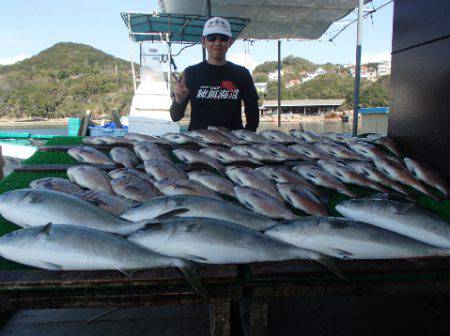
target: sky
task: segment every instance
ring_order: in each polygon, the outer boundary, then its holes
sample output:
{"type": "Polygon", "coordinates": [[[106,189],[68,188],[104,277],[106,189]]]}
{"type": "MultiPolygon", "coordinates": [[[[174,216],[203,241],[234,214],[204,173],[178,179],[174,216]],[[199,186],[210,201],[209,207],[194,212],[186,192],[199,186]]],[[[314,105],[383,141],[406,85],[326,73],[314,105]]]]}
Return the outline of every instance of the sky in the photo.
{"type": "MultiPolygon", "coordinates": [[[[10,1],[2,0],[0,4],[0,11],[3,15],[0,21],[0,64],[10,64],[31,56],[61,41],[87,44],[108,53],[126,60],[138,60],[138,45],[130,46],[127,30],[120,16],[121,12],[131,11],[136,12],[146,12],[159,11],[157,0],[62,0],[18,0],[10,1]]],[[[337,30],[356,17],[356,13],[351,13],[339,23],[332,25],[321,39],[313,41],[283,41],[281,51],[282,58],[291,55],[302,57],[316,63],[353,64],[355,59],[356,23],[353,24],[330,43],[327,39],[337,30]]],[[[393,7],[391,3],[364,20],[362,45],[363,62],[389,60],[391,51],[393,7]]],[[[277,60],[277,41],[257,41],[251,42],[236,41],[228,52],[227,58],[233,62],[244,65],[251,70],[259,63],[277,60]]],[[[196,46],[183,51],[175,60],[179,70],[202,60],[201,46],[196,46]]],[[[373,0],[373,4],[366,4],[366,11],[379,7],[390,0],[373,0]]],[[[159,45],[159,52],[167,52],[167,47],[159,45]]],[[[173,47],[175,53],[178,47],[173,47]]]]}

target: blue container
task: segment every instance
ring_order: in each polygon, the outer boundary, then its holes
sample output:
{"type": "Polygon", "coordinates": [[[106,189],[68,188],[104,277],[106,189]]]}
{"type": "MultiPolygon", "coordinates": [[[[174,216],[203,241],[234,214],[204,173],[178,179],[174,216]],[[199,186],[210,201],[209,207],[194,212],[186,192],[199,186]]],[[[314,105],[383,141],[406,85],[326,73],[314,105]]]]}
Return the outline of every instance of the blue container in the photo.
{"type": "Polygon", "coordinates": [[[123,128],[112,128],[100,126],[91,126],[90,128],[89,126],[90,136],[102,136],[106,135],[113,136],[122,136],[126,135],[128,130],[123,128]]]}
{"type": "Polygon", "coordinates": [[[77,136],[80,128],[81,126],[81,119],[79,118],[68,118],[68,136],[77,136]]]}

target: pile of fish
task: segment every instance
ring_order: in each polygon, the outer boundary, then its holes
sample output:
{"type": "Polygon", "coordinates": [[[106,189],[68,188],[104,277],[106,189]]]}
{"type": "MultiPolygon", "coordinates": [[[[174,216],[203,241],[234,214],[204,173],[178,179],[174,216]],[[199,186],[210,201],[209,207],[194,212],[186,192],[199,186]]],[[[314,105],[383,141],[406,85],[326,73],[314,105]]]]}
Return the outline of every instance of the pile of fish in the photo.
{"type": "Polygon", "coordinates": [[[414,201],[420,193],[436,200],[449,197],[449,186],[435,171],[419,162],[403,157],[392,138],[371,134],[359,139],[332,133],[319,134],[301,129],[290,130],[289,134],[274,129],[257,133],[246,130],[229,131],[218,126],[181,134],[171,133],[158,137],[141,134],[129,134],[124,138],[104,136],[84,139],[85,145],[68,150],[68,154],[81,163],[66,170],[68,178],[45,178],[33,181],[28,189],[13,190],[0,196],[0,214],[6,219],[23,228],[0,238],[0,256],[14,261],[45,269],[83,270],[116,269],[125,272],[136,269],[175,266],[179,267],[198,291],[203,291],[189,263],[214,264],[228,264],[297,259],[315,260],[342,277],[331,259],[377,259],[410,258],[448,255],[450,246],[450,222],[418,206],[414,201]],[[330,217],[327,201],[338,192],[347,199],[337,204],[335,210],[345,217],[330,217]],[[119,165],[119,169],[106,172],[93,164],[119,165]],[[93,147],[106,144],[110,149],[108,154],[93,147]],[[354,190],[367,190],[362,195],[354,190]]]}

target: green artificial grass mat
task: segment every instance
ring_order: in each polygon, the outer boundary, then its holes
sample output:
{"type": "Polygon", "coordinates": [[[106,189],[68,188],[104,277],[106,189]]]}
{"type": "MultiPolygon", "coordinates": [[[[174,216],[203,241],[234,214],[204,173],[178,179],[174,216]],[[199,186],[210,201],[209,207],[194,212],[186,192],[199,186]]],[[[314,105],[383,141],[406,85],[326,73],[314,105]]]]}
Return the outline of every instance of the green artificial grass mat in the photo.
{"type": "Polygon", "coordinates": [[[65,136],[61,136],[59,137],[55,137],[51,139],[49,139],[46,143],[46,145],[50,146],[51,145],[81,145],[85,144],[82,141],[83,137],[73,137],[65,136]]]}

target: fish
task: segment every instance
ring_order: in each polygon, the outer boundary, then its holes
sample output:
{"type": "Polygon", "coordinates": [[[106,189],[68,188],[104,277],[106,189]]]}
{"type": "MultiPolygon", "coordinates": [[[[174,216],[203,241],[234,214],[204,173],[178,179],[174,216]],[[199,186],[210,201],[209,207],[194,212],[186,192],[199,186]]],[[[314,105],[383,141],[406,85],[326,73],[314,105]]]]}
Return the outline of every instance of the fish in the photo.
{"type": "Polygon", "coordinates": [[[355,172],[350,168],[340,162],[324,160],[318,160],[317,163],[322,169],[331,175],[343,182],[346,183],[358,185],[366,188],[370,188],[384,193],[388,192],[388,190],[379,184],[370,180],[366,177],[362,176],[355,172]]]}
{"type": "Polygon", "coordinates": [[[319,142],[315,144],[315,147],[327,154],[328,154],[334,157],[334,158],[350,160],[365,160],[364,157],[363,157],[341,145],[323,142],[319,142]]]}
{"type": "Polygon", "coordinates": [[[292,144],[297,142],[297,138],[278,130],[265,130],[258,133],[258,134],[264,137],[272,142],[287,144],[292,144]]]}
{"type": "Polygon", "coordinates": [[[337,204],[335,208],[339,213],[348,218],[360,221],[386,229],[408,237],[437,247],[446,248],[450,248],[450,222],[431,212],[421,208],[414,203],[394,200],[375,198],[365,198],[359,199],[344,201],[337,204]]]}
{"type": "Polygon", "coordinates": [[[256,213],[275,219],[282,219],[287,220],[297,218],[288,208],[275,198],[269,194],[261,190],[249,187],[244,187],[236,186],[234,189],[237,199],[245,206],[256,213]]]}
{"type": "Polygon", "coordinates": [[[175,195],[173,196],[165,196],[152,199],[142,203],[122,213],[121,217],[126,220],[136,222],[142,221],[148,219],[158,219],[176,217],[199,217],[215,219],[230,222],[250,228],[257,231],[262,231],[277,224],[277,222],[267,217],[255,213],[233,203],[200,196],[182,195],[175,195]]]}
{"type": "Polygon", "coordinates": [[[373,165],[368,162],[361,161],[347,162],[347,166],[352,169],[357,173],[373,181],[392,189],[397,191],[405,196],[409,196],[408,190],[403,186],[395,181],[391,179],[386,175],[377,170],[373,165]]]}
{"type": "Polygon", "coordinates": [[[325,132],[321,134],[322,136],[323,137],[333,141],[339,143],[345,144],[352,139],[351,137],[346,135],[333,132],[325,132]]]}
{"type": "Polygon", "coordinates": [[[49,223],[58,224],[66,224],[87,227],[94,229],[117,234],[125,235],[144,227],[149,221],[133,222],[129,222],[121,218],[117,217],[94,205],[75,196],[51,190],[35,189],[16,189],[0,195],[0,214],[9,221],[21,227],[28,227],[41,226],[49,223]]]}
{"type": "Polygon", "coordinates": [[[289,169],[284,167],[272,166],[266,166],[255,168],[255,170],[262,173],[272,180],[277,183],[284,183],[286,182],[301,186],[307,189],[313,193],[318,196],[322,196],[323,193],[315,186],[302,177],[298,174],[289,169]]]}
{"type": "Polygon", "coordinates": [[[81,191],[83,192],[74,193],[73,195],[85,201],[89,202],[106,211],[112,214],[117,216],[136,205],[137,203],[136,201],[116,195],[113,195],[102,192],[94,191],[81,191]]]}
{"type": "Polygon", "coordinates": [[[137,157],[141,159],[143,161],[150,159],[161,159],[159,160],[165,159],[169,161],[171,161],[166,151],[165,151],[155,143],[154,143],[146,141],[142,142],[139,142],[135,143],[134,148],[134,152],[136,153],[137,157]]]}
{"type": "Polygon", "coordinates": [[[124,177],[117,178],[112,180],[111,183],[113,189],[116,194],[121,196],[135,201],[142,202],[155,197],[162,196],[161,192],[149,182],[145,180],[135,177],[124,176],[124,177]]]}
{"type": "Polygon", "coordinates": [[[248,167],[230,166],[226,168],[226,175],[237,185],[245,187],[251,187],[263,191],[276,199],[280,202],[284,202],[284,200],[279,194],[273,182],[268,179],[263,173],[248,167]]]}
{"type": "Polygon", "coordinates": [[[201,130],[196,130],[190,131],[186,134],[196,139],[198,139],[205,143],[209,145],[216,145],[221,146],[232,147],[233,145],[234,144],[218,131],[209,130],[205,129],[199,129],[201,130]]]}
{"type": "Polygon", "coordinates": [[[301,210],[306,213],[312,215],[318,215],[327,216],[328,214],[326,207],[312,192],[305,188],[301,186],[290,183],[277,183],[276,187],[281,196],[290,204],[294,207],[301,210]]]}
{"type": "Polygon", "coordinates": [[[379,148],[375,146],[365,142],[361,141],[349,141],[347,144],[348,147],[355,152],[373,161],[376,159],[385,159],[392,161],[396,163],[401,163],[398,159],[388,154],[379,148]]]}
{"type": "Polygon", "coordinates": [[[163,138],[167,140],[171,143],[175,145],[191,145],[203,147],[207,147],[206,143],[198,139],[192,137],[186,134],[176,133],[167,133],[161,136],[163,138]]]}
{"type": "Polygon", "coordinates": [[[145,170],[148,176],[157,181],[162,180],[169,178],[186,178],[186,173],[181,169],[171,162],[166,161],[164,160],[160,161],[150,160],[144,160],[144,166],[145,170]]]}
{"type": "Polygon", "coordinates": [[[127,133],[125,136],[126,139],[129,139],[135,142],[147,142],[154,143],[154,144],[162,146],[173,147],[172,143],[166,139],[165,139],[161,137],[157,137],[146,134],[132,133],[127,133]]]}
{"type": "Polygon", "coordinates": [[[374,159],[373,161],[377,169],[378,169],[383,173],[390,177],[390,178],[403,184],[411,187],[421,192],[426,195],[435,200],[440,200],[434,194],[427,190],[425,186],[411,175],[407,169],[391,161],[387,160],[378,159],[374,159]]]}
{"type": "Polygon", "coordinates": [[[220,194],[231,197],[235,197],[234,192],[234,186],[235,186],[232,182],[225,178],[217,175],[213,173],[206,171],[195,171],[187,173],[189,179],[198,183],[220,194]]]}
{"type": "Polygon", "coordinates": [[[277,261],[295,259],[320,260],[321,254],[290,245],[248,228],[231,223],[214,219],[189,218],[179,218],[163,221],[131,235],[127,239],[146,248],[156,252],[176,258],[185,259],[205,264],[239,264],[257,262],[277,261]]]}
{"type": "Polygon", "coordinates": [[[87,189],[95,191],[102,191],[108,193],[113,194],[114,192],[111,186],[110,179],[106,172],[98,168],[91,166],[84,165],[80,166],[74,166],[67,169],[67,174],[70,180],[74,182],[80,186],[87,189]]]}
{"type": "Polygon", "coordinates": [[[308,160],[310,159],[306,156],[297,152],[296,152],[285,146],[277,144],[254,144],[256,145],[252,145],[252,147],[272,155],[277,156],[283,159],[288,160],[308,160]]]}
{"type": "Polygon", "coordinates": [[[305,156],[310,159],[314,160],[321,159],[329,159],[333,157],[331,155],[326,153],[319,149],[309,145],[299,144],[295,144],[293,145],[288,146],[289,149],[295,152],[305,156]]]}
{"type": "Polygon", "coordinates": [[[86,144],[99,145],[132,145],[133,141],[130,139],[125,138],[121,137],[107,136],[97,136],[93,137],[83,137],[82,142],[86,144]]]}
{"type": "Polygon", "coordinates": [[[382,137],[373,141],[376,144],[382,146],[393,154],[397,157],[401,157],[403,155],[402,154],[398,148],[397,144],[395,142],[391,137],[385,136],[386,137],[382,137]]]}
{"type": "Polygon", "coordinates": [[[176,149],[171,152],[181,161],[188,164],[200,164],[205,165],[211,167],[220,173],[223,173],[224,169],[222,165],[217,161],[197,151],[188,149],[176,149]]]}
{"type": "Polygon", "coordinates": [[[448,183],[435,171],[426,165],[410,158],[404,158],[404,162],[406,167],[411,173],[417,179],[435,188],[443,193],[447,198],[450,193],[450,189],[448,183]]]}
{"type": "Polygon", "coordinates": [[[33,189],[45,189],[59,191],[64,193],[71,194],[84,191],[83,189],[76,184],[67,179],[55,177],[44,177],[46,178],[37,179],[31,182],[29,186],[33,189]]]}
{"type": "Polygon", "coordinates": [[[153,184],[156,180],[151,178],[150,176],[133,168],[122,168],[114,170],[108,172],[108,176],[112,179],[115,179],[123,177],[136,177],[140,179],[142,179],[153,184]]]}
{"type": "Polygon", "coordinates": [[[294,166],[292,169],[303,177],[316,185],[335,190],[342,194],[346,195],[350,197],[356,197],[358,196],[351,191],[343,184],[332,176],[322,170],[316,166],[312,165],[303,165],[299,166],[294,166]]]}
{"type": "Polygon", "coordinates": [[[199,183],[186,179],[181,178],[175,179],[170,178],[162,180],[156,182],[155,185],[164,195],[185,195],[202,196],[211,198],[219,200],[224,200],[219,195],[210,189],[205,187],[199,183]]]}
{"type": "Polygon", "coordinates": [[[137,157],[133,151],[128,148],[122,147],[114,147],[110,152],[110,156],[114,162],[115,162],[124,166],[125,167],[136,167],[139,162],[138,158],[137,157]]]}
{"type": "Polygon", "coordinates": [[[112,160],[102,152],[94,148],[87,146],[77,147],[71,148],[66,152],[74,159],[79,162],[97,164],[114,164],[116,163],[112,160]]]}
{"type": "Polygon", "coordinates": [[[0,237],[0,255],[8,260],[43,269],[59,271],[64,270],[117,270],[126,274],[131,270],[165,267],[177,267],[181,270],[195,290],[204,295],[204,289],[192,269],[189,263],[181,259],[165,256],[142,247],[130,241],[114,235],[91,229],[67,225],[57,225],[49,224],[44,226],[18,230],[0,237]]]}
{"type": "Polygon", "coordinates": [[[262,144],[267,143],[271,143],[270,141],[261,135],[249,130],[244,129],[241,129],[237,130],[232,130],[231,133],[232,134],[238,138],[245,141],[250,144],[255,143],[260,143],[262,144]]]}
{"type": "Polygon", "coordinates": [[[222,147],[215,146],[213,147],[203,148],[199,150],[199,154],[200,153],[209,157],[215,160],[217,160],[224,164],[233,164],[237,163],[242,164],[248,163],[256,165],[261,165],[261,162],[258,161],[247,156],[244,156],[230,150],[222,147]]]}
{"type": "Polygon", "coordinates": [[[304,130],[292,130],[288,133],[292,136],[297,137],[295,138],[300,138],[306,141],[311,144],[322,141],[322,137],[318,134],[312,131],[304,130]]]}
{"type": "Polygon", "coordinates": [[[300,218],[292,221],[288,221],[267,230],[263,233],[271,237],[304,249],[315,251],[333,257],[346,260],[351,259],[389,259],[412,258],[449,255],[449,250],[438,248],[381,228],[368,224],[343,218],[313,216],[300,218]]]}
{"type": "Polygon", "coordinates": [[[261,162],[263,161],[268,162],[280,162],[285,161],[285,159],[273,154],[270,154],[259,149],[249,146],[235,146],[231,148],[231,152],[232,151],[240,155],[245,156],[258,161],[261,162]]]}
{"type": "Polygon", "coordinates": [[[207,127],[208,130],[217,131],[227,138],[229,141],[235,145],[243,145],[248,144],[247,141],[241,139],[232,134],[229,130],[224,127],[210,126],[207,127]]]}

